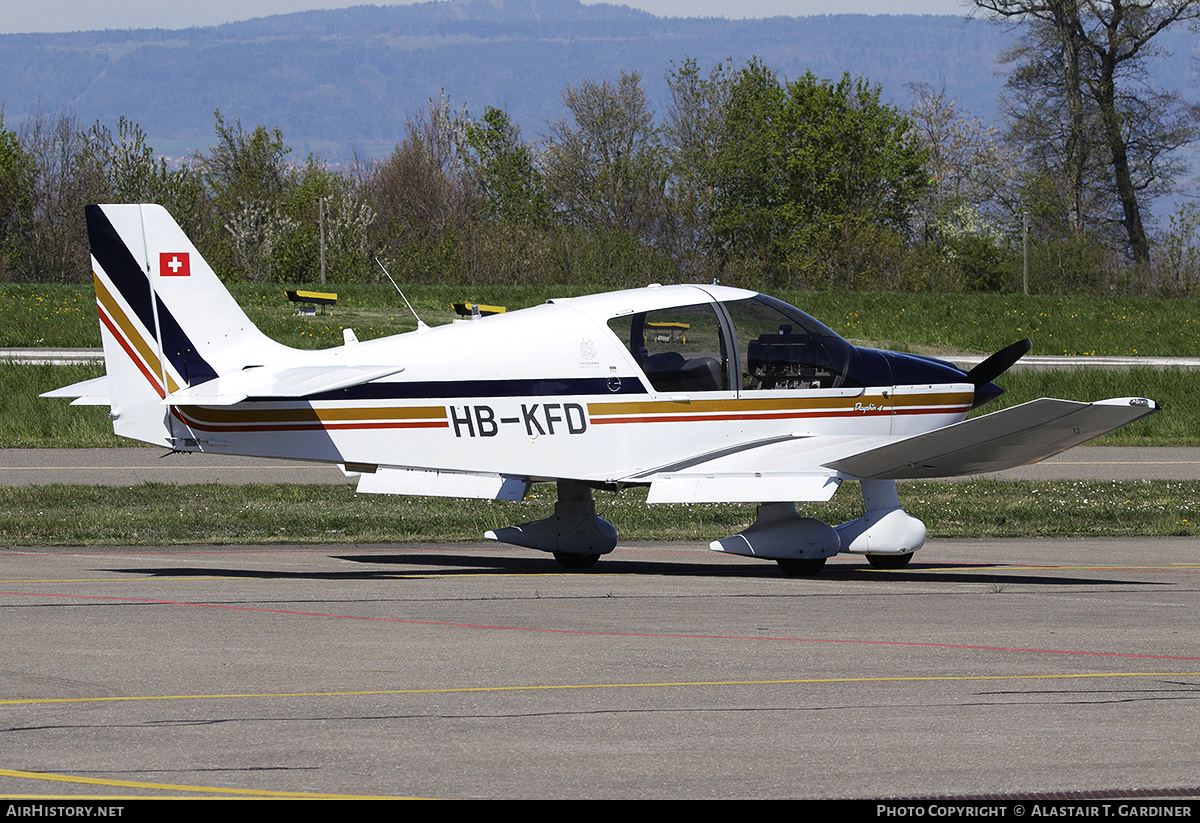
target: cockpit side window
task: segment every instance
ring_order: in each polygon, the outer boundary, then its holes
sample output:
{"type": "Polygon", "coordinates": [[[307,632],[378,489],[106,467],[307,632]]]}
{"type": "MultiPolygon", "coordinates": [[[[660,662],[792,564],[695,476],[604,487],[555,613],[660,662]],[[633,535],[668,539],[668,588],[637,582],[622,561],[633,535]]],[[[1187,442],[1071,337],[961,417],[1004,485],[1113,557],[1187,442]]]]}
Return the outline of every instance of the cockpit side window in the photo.
{"type": "Polygon", "coordinates": [[[722,335],[721,324],[711,304],[696,304],[620,316],[610,320],[608,325],[627,347],[655,390],[662,392],[696,392],[729,390],[728,346],[722,335]]]}
{"type": "Polygon", "coordinates": [[[738,345],[742,390],[839,388],[845,384],[850,358],[850,345],[819,322],[787,304],[764,295],[722,303],[733,323],[738,345]]]}

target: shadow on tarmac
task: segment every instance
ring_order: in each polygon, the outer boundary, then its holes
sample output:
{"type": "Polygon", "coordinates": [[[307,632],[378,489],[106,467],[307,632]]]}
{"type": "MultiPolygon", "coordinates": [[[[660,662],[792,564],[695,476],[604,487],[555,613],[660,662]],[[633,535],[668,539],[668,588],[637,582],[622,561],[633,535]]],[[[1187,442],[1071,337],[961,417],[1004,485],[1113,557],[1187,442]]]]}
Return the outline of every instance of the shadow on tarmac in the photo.
{"type": "MultiPolygon", "coordinates": [[[[790,580],[799,588],[808,583],[843,581],[890,583],[973,583],[1005,587],[1014,585],[1095,586],[1098,578],[1045,573],[1035,569],[1018,570],[1006,564],[947,564],[915,562],[903,570],[877,570],[863,563],[829,563],[814,577],[786,577],[773,563],[754,561],[744,564],[712,564],[666,561],[603,559],[592,568],[585,570],[566,570],[550,559],[459,554],[408,554],[372,555],[331,555],[335,559],[362,564],[387,565],[387,569],[334,572],[286,572],[269,570],[208,567],[183,568],[176,566],[106,569],[110,573],[144,575],[150,577],[225,577],[251,579],[373,580],[388,579],[467,576],[481,574],[558,576],[601,575],[790,580]]],[[[1105,585],[1162,586],[1161,582],[1105,577],[1105,585]]]]}

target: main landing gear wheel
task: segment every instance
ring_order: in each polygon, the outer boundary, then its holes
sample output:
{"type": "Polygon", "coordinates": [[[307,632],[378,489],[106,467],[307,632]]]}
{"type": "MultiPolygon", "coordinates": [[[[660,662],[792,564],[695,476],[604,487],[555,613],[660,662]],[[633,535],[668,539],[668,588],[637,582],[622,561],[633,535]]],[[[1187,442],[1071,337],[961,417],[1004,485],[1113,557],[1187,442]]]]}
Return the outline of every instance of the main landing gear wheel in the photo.
{"type": "Polygon", "coordinates": [[[888,570],[896,570],[901,569],[907,566],[913,557],[913,552],[903,554],[867,554],[866,557],[870,565],[877,569],[888,570]]]}
{"type": "Polygon", "coordinates": [[[805,559],[783,558],[777,559],[777,563],[785,575],[793,577],[811,577],[819,573],[826,563],[826,557],[811,559],[805,559]]]}
{"type": "Polygon", "coordinates": [[[561,566],[569,570],[583,570],[591,568],[596,564],[600,557],[598,554],[590,555],[575,554],[555,551],[553,556],[561,566]]]}

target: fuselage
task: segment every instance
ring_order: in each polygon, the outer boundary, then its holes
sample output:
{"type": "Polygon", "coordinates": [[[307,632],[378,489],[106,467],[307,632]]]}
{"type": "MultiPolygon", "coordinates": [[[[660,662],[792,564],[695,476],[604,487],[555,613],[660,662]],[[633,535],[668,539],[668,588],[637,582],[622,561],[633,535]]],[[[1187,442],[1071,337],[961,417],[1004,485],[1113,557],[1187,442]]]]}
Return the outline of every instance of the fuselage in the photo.
{"type": "Polygon", "coordinates": [[[177,440],[198,449],[325,461],[358,466],[383,466],[575,479],[598,483],[631,483],[696,458],[775,439],[834,436],[861,444],[863,438],[882,441],[928,431],[963,420],[975,399],[975,387],[961,370],[940,361],[852,346],[817,321],[785,303],[749,291],[716,286],[666,286],[555,300],[532,308],[315,352],[270,347],[259,361],[242,365],[398,365],[404,370],[379,380],[299,399],[253,398],[231,406],[179,405],[171,410],[177,440]]]}

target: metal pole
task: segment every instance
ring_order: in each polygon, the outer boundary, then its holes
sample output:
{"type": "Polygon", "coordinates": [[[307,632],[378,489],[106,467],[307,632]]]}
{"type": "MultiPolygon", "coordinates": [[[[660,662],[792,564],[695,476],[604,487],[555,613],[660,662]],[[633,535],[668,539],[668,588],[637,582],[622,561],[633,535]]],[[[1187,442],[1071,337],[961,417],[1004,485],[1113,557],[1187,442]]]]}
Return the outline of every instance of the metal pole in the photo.
{"type": "Polygon", "coordinates": [[[1021,211],[1021,272],[1025,279],[1025,297],[1030,296],[1030,212],[1021,211]]]}
{"type": "Polygon", "coordinates": [[[320,281],[323,286],[326,282],[326,246],[324,218],[324,202],[325,198],[319,196],[319,216],[320,238],[320,281]]]}

